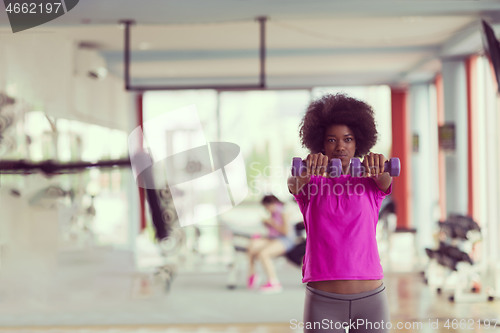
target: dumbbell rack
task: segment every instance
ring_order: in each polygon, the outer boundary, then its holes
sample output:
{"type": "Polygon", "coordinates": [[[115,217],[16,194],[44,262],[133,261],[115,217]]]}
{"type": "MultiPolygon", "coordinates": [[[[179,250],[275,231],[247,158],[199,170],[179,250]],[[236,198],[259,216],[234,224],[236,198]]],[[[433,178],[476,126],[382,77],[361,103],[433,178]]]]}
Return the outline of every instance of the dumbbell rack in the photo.
{"type": "Polygon", "coordinates": [[[448,299],[452,302],[477,302],[492,301],[494,297],[488,294],[485,285],[481,286],[479,293],[471,283],[474,276],[479,276],[480,280],[483,284],[486,276],[486,268],[484,260],[474,262],[469,256],[470,251],[476,243],[481,241],[481,229],[470,217],[457,215],[451,215],[447,221],[442,222],[438,222],[439,228],[439,233],[442,239],[438,250],[426,249],[427,254],[430,259],[429,263],[424,272],[424,279],[427,284],[435,276],[438,270],[445,271],[445,276],[442,282],[436,289],[437,293],[440,294],[455,272],[456,282],[452,288],[452,292],[448,299]]]}

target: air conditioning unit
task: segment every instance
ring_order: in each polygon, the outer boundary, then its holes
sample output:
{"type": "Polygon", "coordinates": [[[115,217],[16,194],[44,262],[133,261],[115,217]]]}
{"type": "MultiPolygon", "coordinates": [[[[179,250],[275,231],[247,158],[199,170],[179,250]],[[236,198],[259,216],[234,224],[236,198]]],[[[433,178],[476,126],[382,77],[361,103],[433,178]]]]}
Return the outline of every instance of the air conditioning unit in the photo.
{"type": "Polygon", "coordinates": [[[76,76],[82,76],[89,77],[95,79],[104,79],[107,75],[108,72],[106,67],[106,63],[103,57],[99,54],[98,50],[98,46],[94,43],[84,42],[80,42],[76,51],[75,72],[76,76]]]}

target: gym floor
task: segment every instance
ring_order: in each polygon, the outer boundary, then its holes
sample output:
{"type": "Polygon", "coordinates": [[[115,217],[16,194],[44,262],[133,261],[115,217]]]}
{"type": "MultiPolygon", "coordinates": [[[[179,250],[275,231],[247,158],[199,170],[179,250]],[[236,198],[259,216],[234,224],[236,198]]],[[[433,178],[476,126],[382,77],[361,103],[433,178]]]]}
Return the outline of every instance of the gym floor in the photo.
{"type": "MultiPolygon", "coordinates": [[[[454,303],[447,301],[446,292],[439,295],[428,288],[422,281],[421,275],[417,273],[405,272],[395,272],[386,274],[385,283],[388,289],[388,293],[391,309],[391,319],[393,326],[404,325],[402,329],[393,329],[394,332],[500,332],[500,325],[499,321],[500,306],[497,301],[491,302],[454,303]],[[454,329],[452,325],[460,326],[460,319],[464,319],[470,324],[465,324],[463,329],[454,329]],[[492,319],[490,328],[485,327],[486,322],[479,322],[480,319],[492,319]],[[439,329],[430,326],[430,322],[434,325],[438,325],[439,329]],[[494,320],[497,320],[497,327],[494,328],[494,320]],[[446,327],[448,318],[450,326],[446,327]],[[453,318],[459,320],[453,322],[453,318]]],[[[300,332],[300,329],[293,329],[288,322],[256,322],[252,323],[239,323],[223,324],[219,323],[197,324],[176,324],[172,325],[164,324],[142,325],[138,324],[126,325],[88,325],[40,326],[23,327],[21,326],[1,327],[0,332],[33,333],[64,333],[68,332],[91,333],[116,333],[120,332],[137,333],[154,333],[158,332],[171,333],[191,332],[204,333],[277,333],[300,332]]],[[[263,300],[269,299],[279,295],[257,295],[263,300]]],[[[294,290],[285,290],[281,295],[294,292],[294,290]]],[[[299,308],[304,305],[301,301],[294,305],[299,308]]],[[[240,292],[227,290],[226,293],[240,292]]],[[[280,315],[277,308],[276,315],[280,315]]]]}
{"type": "MultiPolygon", "coordinates": [[[[51,299],[50,307],[42,307],[38,304],[0,302],[0,332],[47,333],[77,332],[82,333],[151,333],[155,332],[176,333],[190,332],[203,333],[268,333],[302,332],[291,325],[291,320],[301,321],[304,295],[304,287],[300,282],[300,270],[281,258],[276,263],[284,289],[281,294],[265,295],[246,290],[243,280],[235,290],[226,289],[226,275],[213,264],[204,269],[202,262],[208,262],[208,257],[199,262],[192,263],[197,270],[184,269],[174,280],[171,292],[159,296],[152,293],[143,297],[123,297],[119,300],[111,284],[106,284],[107,292],[99,296],[99,300],[81,297],[60,302],[51,299]]],[[[446,289],[441,293],[423,283],[423,279],[414,262],[403,259],[409,257],[400,251],[391,251],[391,258],[382,258],[385,269],[384,283],[388,292],[393,332],[500,332],[500,305],[498,301],[452,302],[448,300],[451,290],[446,289]]],[[[115,276],[116,292],[121,288],[119,279],[115,276]]],[[[409,239],[400,239],[403,244],[409,239]]]]}

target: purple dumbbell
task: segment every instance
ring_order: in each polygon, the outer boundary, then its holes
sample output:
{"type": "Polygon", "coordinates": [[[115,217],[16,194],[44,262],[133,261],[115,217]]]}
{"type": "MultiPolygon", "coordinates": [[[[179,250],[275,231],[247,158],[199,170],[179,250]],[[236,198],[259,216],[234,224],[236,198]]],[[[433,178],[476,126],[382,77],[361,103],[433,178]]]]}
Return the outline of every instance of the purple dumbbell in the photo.
{"type": "MultiPolygon", "coordinates": [[[[389,172],[390,176],[395,177],[400,175],[400,171],[401,167],[399,158],[392,158],[384,163],[384,171],[389,172]]],[[[352,158],[350,162],[349,170],[349,174],[353,177],[361,177],[363,173],[363,166],[361,160],[357,158],[352,158]]]]}
{"type": "MultiPolygon", "coordinates": [[[[327,172],[330,176],[331,177],[339,177],[342,173],[342,164],[340,159],[333,158],[335,159],[330,160],[327,167],[327,172]]],[[[306,161],[301,159],[300,157],[294,157],[292,160],[292,169],[291,171],[293,176],[297,176],[304,172],[306,168],[306,161]]]]}
{"type": "Polygon", "coordinates": [[[351,158],[349,166],[349,174],[353,177],[361,177],[363,173],[363,166],[360,159],[358,158],[351,158]]]}
{"type": "Polygon", "coordinates": [[[390,175],[394,177],[396,177],[400,175],[401,165],[399,158],[391,158],[390,160],[385,162],[384,167],[385,171],[389,172],[390,175]]]}

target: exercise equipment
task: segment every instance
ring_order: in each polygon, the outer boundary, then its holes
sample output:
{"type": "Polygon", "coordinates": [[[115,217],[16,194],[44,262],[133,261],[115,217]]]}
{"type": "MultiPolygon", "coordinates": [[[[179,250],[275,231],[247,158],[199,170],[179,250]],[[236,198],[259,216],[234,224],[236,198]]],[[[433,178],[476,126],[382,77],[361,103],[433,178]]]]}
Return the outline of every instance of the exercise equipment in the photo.
{"type": "MultiPolygon", "coordinates": [[[[326,172],[332,177],[339,177],[342,173],[342,164],[340,159],[335,158],[330,160],[327,166],[327,170],[326,172]]],[[[306,168],[306,160],[303,160],[299,157],[294,157],[292,160],[292,174],[293,176],[297,176],[304,172],[306,168]]]]}
{"type": "MultiPolygon", "coordinates": [[[[399,176],[401,167],[399,158],[392,158],[387,161],[385,161],[384,166],[384,171],[389,173],[393,177],[399,176]]],[[[361,177],[363,173],[364,166],[359,158],[352,158],[350,162],[349,169],[349,174],[353,177],[361,177]]]]}
{"type": "MultiPolygon", "coordinates": [[[[145,189],[146,202],[148,206],[158,246],[158,251],[163,261],[162,265],[154,268],[153,277],[157,280],[161,280],[165,287],[165,291],[169,290],[175,276],[176,266],[171,263],[173,257],[178,256],[178,252],[185,242],[184,232],[178,225],[177,215],[173,205],[170,189],[166,186],[152,186],[145,189]]],[[[24,160],[0,160],[0,175],[5,174],[24,175],[40,173],[47,177],[82,172],[90,168],[114,168],[118,167],[127,168],[132,166],[129,158],[99,161],[95,162],[79,161],[61,163],[53,160],[48,160],[40,162],[35,162],[24,160]]],[[[55,205],[54,200],[47,200],[63,197],[68,195],[73,203],[74,192],[52,186],[36,194],[29,200],[30,205],[55,205]]],[[[149,168],[142,173],[143,183],[156,184],[153,169],[149,168]]],[[[90,216],[95,214],[95,209],[93,204],[84,211],[90,216]]],[[[76,213],[72,212],[72,219],[76,213]]]]}
{"type": "Polygon", "coordinates": [[[477,223],[469,216],[465,216],[456,214],[451,214],[446,221],[438,221],[440,239],[439,244],[437,249],[426,248],[425,251],[429,259],[429,261],[424,271],[424,282],[431,286],[436,287],[436,291],[439,295],[449,285],[451,285],[452,292],[448,299],[453,302],[464,301],[491,301],[495,298],[487,293],[485,284],[487,280],[484,267],[483,262],[472,256],[474,246],[481,240],[481,229],[477,223]],[[454,284],[450,283],[450,279],[453,275],[457,278],[454,284]],[[476,285],[483,284],[480,290],[476,285]],[[444,276],[439,280],[436,278],[440,276],[444,276]]]}
{"type": "Polygon", "coordinates": [[[473,265],[474,263],[469,255],[455,246],[447,244],[444,242],[440,242],[438,250],[434,250],[427,248],[425,249],[427,256],[432,259],[436,259],[439,264],[448,268],[453,271],[457,271],[457,264],[460,262],[464,262],[473,265]]]}
{"type": "MultiPolygon", "coordinates": [[[[399,158],[392,158],[384,163],[384,170],[389,173],[393,178],[400,175],[401,166],[399,158]]],[[[332,178],[339,177],[342,173],[342,164],[340,159],[334,158],[329,161],[327,167],[327,172],[332,178]]],[[[364,166],[359,158],[352,158],[350,161],[349,170],[349,174],[353,177],[362,177],[364,166]]],[[[294,157],[292,160],[292,175],[297,176],[304,172],[306,168],[306,160],[303,160],[299,157],[294,157]]]]}
{"type": "Polygon", "coordinates": [[[125,159],[111,160],[107,160],[95,162],[80,161],[60,163],[53,160],[48,160],[40,162],[35,162],[24,160],[4,160],[0,161],[0,174],[32,174],[40,172],[47,176],[80,172],[86,169],[95,167],[102,168],[125,167],[130,167],[130,158],[123,158],[125,159]]]}

